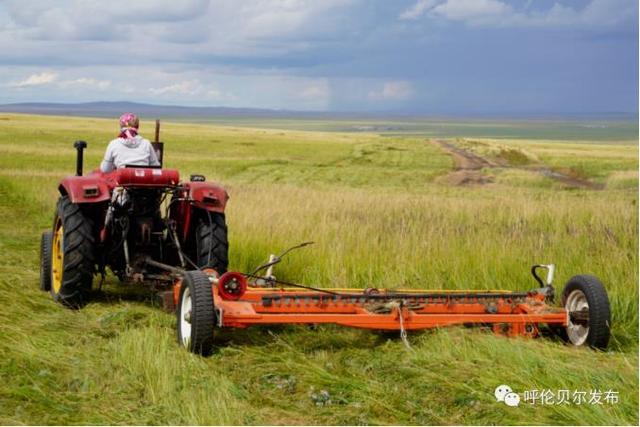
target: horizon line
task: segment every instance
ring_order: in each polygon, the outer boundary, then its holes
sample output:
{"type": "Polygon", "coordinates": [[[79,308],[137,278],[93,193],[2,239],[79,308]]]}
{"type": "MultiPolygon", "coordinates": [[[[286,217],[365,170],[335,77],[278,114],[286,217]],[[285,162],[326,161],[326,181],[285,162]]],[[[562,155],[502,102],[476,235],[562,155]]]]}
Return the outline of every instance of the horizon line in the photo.
{"type": "Polygon", "coordinates": [[[551,111],[533,110],[507,111],[497,110],[484,112],[480,111],[435,111],[401,110],[302,110],[271,108],[243,107],[222,105],[157,104],[146,102],[140,102],[125,100],[119,101],[96,100],[92,101],[71,102],[49,101],[29,101],[0,103],[0,112],[8,113],[12,112],[19,113],[24,113],[24,111],[12,111],[6,110],[12,107],[36,107],[40,106],[75,107],[90,105],[108,105],[129,104],[144,107],[187,109],[198,110],[232,110],[240,112],[244,111],[248,113],[253,112],[282,114],[317,115],[371,116],[416,117],[423,118],[427,117],[484,118],[540,118],[552,116],[569,118],[574,117],[610,116],[614,115],[625,116],[639,116],[640,111],[551,111]]]}

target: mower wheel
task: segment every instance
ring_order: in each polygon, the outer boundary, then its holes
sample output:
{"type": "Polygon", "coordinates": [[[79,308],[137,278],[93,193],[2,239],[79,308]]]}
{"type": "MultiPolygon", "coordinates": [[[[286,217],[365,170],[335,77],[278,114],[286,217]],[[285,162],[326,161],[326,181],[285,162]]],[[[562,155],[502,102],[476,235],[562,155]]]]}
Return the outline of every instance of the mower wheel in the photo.
{"type": "Polygon", "coordinates": [[[62,196],[58,201],[53,229],[51,256],[51,281],[50,292],[54,300],[69,308],[81,308],[86,302],[91,289],[95,265],[95,237],[93,233],[93,221],[84,215],[79,206],[71,202],[67,196],[62,196]]]}
{"type": "Polygon", "coordinates": [[[198,270],[186,272],[183,277],[180,292],[180,296],[176,312],[177,320],[177,335],[179,344],[191,352],[204,356],[210,355],[213,349],[214,341],[214,331],[216,320],[212,288],[212,284],[207,274],[198,270]]]}
{"type": "Polygon", "coordinates": [[[228,247],[227,228],[224,214],[218,213],[210,213],[210,215],[200,219],[195,229],[196,257],[198,267],[203,268],[214,268],[219,275],[223,274],[227,271],[228,263],[228,247]]]}
{"type": "Polygon", "coordinates": [[[565,330],[566,334],[560,334],[575,346],[586,345],[598,349],[603,349],[607,347],[610,336],[610,306],[608,297],[604,286],[596,277],[588,275],[579,275],[571,278],[565,286],[562,296],[562,303],[569,315],[569,323],[565,330]]]}
{"type": "Polygon", "coordinates": [[[46,231],[41,234],[40,257],[40,289],[43,291],[50,291],[51,285],[51,263],[52,245],[53,235],[52,231],[46,231]]]}

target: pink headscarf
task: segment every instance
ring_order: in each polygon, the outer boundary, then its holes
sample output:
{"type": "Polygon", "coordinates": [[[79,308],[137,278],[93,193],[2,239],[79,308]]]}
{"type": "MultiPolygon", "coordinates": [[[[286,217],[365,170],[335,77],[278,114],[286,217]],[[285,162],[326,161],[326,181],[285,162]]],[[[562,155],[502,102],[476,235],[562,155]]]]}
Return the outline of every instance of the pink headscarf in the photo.
{"type": "Polygon", "coordinates": [[[120,131],[119,138],[131,139],[135,137],[138,133],[139,123],[139,118],[135,114],[131,113],[124,113],[119,117],[120,131]]]}

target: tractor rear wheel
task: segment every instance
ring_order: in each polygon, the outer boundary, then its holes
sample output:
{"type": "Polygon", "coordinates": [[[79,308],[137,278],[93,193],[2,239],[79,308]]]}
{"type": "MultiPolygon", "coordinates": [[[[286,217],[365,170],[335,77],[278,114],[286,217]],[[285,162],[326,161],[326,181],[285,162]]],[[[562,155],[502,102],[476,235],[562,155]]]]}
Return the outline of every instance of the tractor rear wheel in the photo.
{"type": "Polygon", "coordinates": [[[204,272],[198,270],[186,272],[181,282],[180,296],[176,312],[177,320],[177,335],[179,344],[191,352],[200,355],[207,356],[211,354],[214,345],[215,311],[212,289],[212,283],[204,272]]]}
{"type": "Polygon", "coordinates": [[[218,213],[211,213],[208,215],[200,218],[195,229],[196,259],[197,266],[200,268],[212,268],[220,275],[224,274],[227,270],[228,266],[228,245],[227,228],[224,214],[218,213]]]}
{"type": "Polygon", "coordinates": [[[51,285],[51,263],[52,245],[53,235],[52,231],[46,231],[41,234],[40,257],[40,289],[43,291],[50,291],[51,285]]]}
{"type": "Polygon", "coordinates": [[[566,339],[575,346],[586,345],[598,349],[606,349],[610,336],[610,306],[608,297],[604,286],[596,277],[588,275],[579,275],[571,278],[565,286],[562,296],[562,303],[569,315],[569,322],[562,337],[566,339]]]}
{"type": "Polygon", "coordinates": [[[67,196],[62,196],[58,201],[53,229],[51,257],[51,281],[50,292],[54,300],[69,308],[79,308],[86,304],[91,287],[95,268],[95,238],[93,232],[93,221],[84,215],[79,206],[71,202],[67,196]]]}

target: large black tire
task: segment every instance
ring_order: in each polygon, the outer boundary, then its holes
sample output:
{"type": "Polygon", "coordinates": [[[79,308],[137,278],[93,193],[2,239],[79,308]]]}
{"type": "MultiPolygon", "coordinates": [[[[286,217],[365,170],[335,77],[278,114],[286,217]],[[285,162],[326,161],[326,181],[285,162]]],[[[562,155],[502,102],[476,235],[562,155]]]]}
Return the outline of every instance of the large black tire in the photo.
{"type": "Polygon", "coordinates": [[[178,343],[191,352],[204,356],[210,355],[214,345],[214,330],[216,322],[214,303],[212,292],[212,285],[206,273],[197,270],[188,272],[183,276],[180,292],[180,296],[176,310],[177,330],[178,343]]]}
{"type": "Polygon", "coordinates": [[[562,304],[570,313],[569,325],[561,336],[574,345],[587,345],[596,349],[606,349],[609,341],[611,321],[610,314],[610,305],[607,293],[602,283],[596,277],[588,275],[578,275],[571,278],[565,286],[562,296],[562,304]],[[578,312],[580,307],[588,314],[588,319],[572,319],[571,311],[578,312]]]}
{"type": "Polygon", "coordinates": [[[228,245],[227,228],[224,214],[218,213],[211,213],[208,215],[202,215],[199,219],[194,232],[196,251],[196,263],[199,268],[211,268],[217,271],[221,275],[227,271],[228,265],[228,245]]]}
{"type": "Polygon", "coordinates": [[[54,300],[69,308],[80,308],[86,304],[91,289],[96,260],[95,247],[95,239],[92,220],[85,215],[77,204],[72,203],[67,196],[61,196],[58,202],[54,220],[52,254],[52,280],[50,291],[54,300]],[[56,234],[62,226],[62,248],[56,248],[56,234]],[[61,263],[61,272],[56,272],[56,257],[58,253],[62,254],[61,263]]]}
{"type": "Polygon", "coordinates": [[[51,285],[51,261],[52,239],[53,236],[52,231],[46,231],[41,234],[40,257],[40,289],[43,291],[50,291],[51,285]]]}

